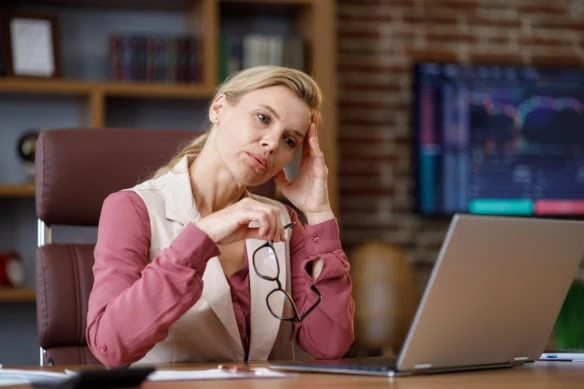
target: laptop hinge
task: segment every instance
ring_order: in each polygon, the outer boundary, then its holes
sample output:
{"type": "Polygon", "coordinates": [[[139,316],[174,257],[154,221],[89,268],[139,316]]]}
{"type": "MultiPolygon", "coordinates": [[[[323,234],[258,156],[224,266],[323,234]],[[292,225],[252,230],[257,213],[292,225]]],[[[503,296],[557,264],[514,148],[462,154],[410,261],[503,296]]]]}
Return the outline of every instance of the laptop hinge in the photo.
{"type": "Polygon", "coordinates": [[[520,356],[518,357],[514,357],[512,363],[512,365],[519,365],[524,363],[530,360],[529,359],[527,356],[520,356]]]}
{"type": "Polygon", "coordinates": [[[416,369],[428,369],[432,367],[432,364],[430,363],[418,363],[420,364],[415,364],[414,367],[416,369]]]}

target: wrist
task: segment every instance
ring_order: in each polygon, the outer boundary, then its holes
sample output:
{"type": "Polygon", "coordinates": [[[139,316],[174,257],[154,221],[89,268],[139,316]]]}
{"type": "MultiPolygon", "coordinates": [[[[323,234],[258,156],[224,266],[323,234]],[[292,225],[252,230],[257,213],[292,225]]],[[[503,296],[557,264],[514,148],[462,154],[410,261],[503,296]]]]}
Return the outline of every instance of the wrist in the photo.
{"type": "Polygon", "coordinates": [[[312,225],[321,223],[335,218],[335,216],[331,209],[327,209],[329,210],[325,210],[318,212],[305,212],[304,215],[306,217],[308,224],[312,225]]]}

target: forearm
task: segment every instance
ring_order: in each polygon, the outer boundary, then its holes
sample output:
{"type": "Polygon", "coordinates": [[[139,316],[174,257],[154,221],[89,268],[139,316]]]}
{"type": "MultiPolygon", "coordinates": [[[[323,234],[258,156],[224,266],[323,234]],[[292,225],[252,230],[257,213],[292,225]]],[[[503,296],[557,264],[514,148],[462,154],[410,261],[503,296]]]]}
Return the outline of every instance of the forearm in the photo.
{"type": "Polygon", "coordinates": [[[308,226],[304,232],[304,249],[295,251],[292,281],[293,294],[301,314],[311,307],[319,297],[312,291],[311,286],[315,285],[322,296],[320,304],[300,323],[296,324],[296,336],[299,346],[316,358],[339,358],[348,350],[354,339],[354,302],[351,295],[352,287],[349,262],[341,247],[338,232],[338,228],[335,220],[330,220],[319,225],[308,226]],[[315,266],[318,262],[322,266],[316,271],[320,274],[314,278],[315,266]]]}
{"type": "Polygon", "coordinates": [[[168,328],[186,312],[200,297],[203,285],[202,276],[207,260],[216,254],[216,246],[193,225],[188,225],[169,247],[139,272],[125,270],[111,260],[119,253],[110,253],[106,248],[98,246],[95,253],[96,263],[94,269],[95,281],[89,304],[87,335],[88,345],[96,357],[108,366],[126,365],[139,359],[156,344],[167,336],[168,328]]]}

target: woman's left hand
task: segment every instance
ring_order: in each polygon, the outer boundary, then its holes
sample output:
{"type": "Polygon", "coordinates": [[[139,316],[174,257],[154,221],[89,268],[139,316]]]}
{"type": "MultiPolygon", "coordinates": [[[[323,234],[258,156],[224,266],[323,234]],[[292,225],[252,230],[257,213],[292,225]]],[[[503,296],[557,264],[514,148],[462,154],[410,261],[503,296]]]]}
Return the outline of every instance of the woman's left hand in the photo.
{"type": "Polygon", "coordinates": [[[320,115],[314,113],[308,131],[303,144],[302,156],[300,164],[299,174],[294,181],[289,182],[283,169],[275,177],[275,182],[284,196],[295,206],[303,212],[306,217],[309,224],[316,224],[334,218],[334,216],[329,202],[327,181],[328,169],[325,163],[324,155],[319,146],[317,134],[317,126],[320,119],[320,115]]]}

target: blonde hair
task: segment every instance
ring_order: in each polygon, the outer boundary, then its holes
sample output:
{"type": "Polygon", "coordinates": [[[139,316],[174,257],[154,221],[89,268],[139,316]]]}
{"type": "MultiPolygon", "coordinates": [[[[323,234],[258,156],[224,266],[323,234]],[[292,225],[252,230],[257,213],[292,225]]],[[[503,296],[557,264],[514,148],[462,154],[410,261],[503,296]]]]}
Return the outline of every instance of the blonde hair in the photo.
{"type": "MultiPolygon", "coordinates": [[[[312,77],[301,71],[289,68],[277,66],[256,66],[233,74],[221,85],[212,100],[211,104],[219,95],[224,95],[228,102],[236,104],[246,94],[255,90],[276,86],[282,86],[286,87],[307,104],[312,111],[320,112],[322,104],[322,93],[318,85],[312,77]]],[[[209,135],[209,129],[204,134],[200,135],[190,142],[171,159],[166,165],[159,169],[155,176],[158,176],[174,167],[179,160],[187,156],[190,162],[199,155],[205,144],[209,135]]]]}

